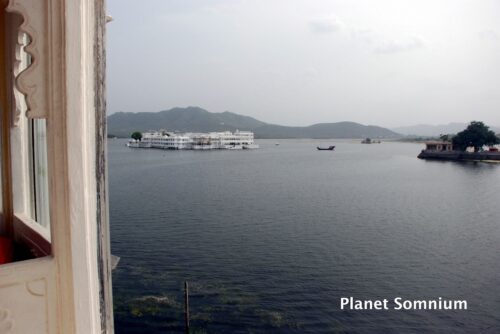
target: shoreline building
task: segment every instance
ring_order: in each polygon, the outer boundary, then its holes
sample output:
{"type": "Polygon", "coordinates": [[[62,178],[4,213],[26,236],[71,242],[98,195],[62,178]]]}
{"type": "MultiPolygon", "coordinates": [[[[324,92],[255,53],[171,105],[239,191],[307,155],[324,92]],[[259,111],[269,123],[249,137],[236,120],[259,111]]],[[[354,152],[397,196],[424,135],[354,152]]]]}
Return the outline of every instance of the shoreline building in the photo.
{"type": "Polygon", "coordinates": [[[485,151],[476,152],[468,150],[462,151],[458,150],[454,147],[452,142],[446,141],[425,141],[426,148],[422,150],[418,156],[418,158],[423,159],[448,160],[457,161],[479,161],[500,162],[500,154],[497,147],[491,147],[485,151]]]}
{"type": "Polygon", "coordinates": [[[452,142],[446,141],[429,141],[425,142],[426,147],[425,150],[429,151],[438,152],[447,152],[452,151],[454,150],[452,142]]]}
{"type": "Polygon", "coordinates": [[[203,150],[226,149],[230,150],[255,149],[259,147],[254,141],[254,136],[253,132],[236,130],[235,132],[226,131],[222,132],[198,133],[177,133],[162,130],[158,131],[150,131],[144,133],[141,141],[132,140],[127,143],[127,147],[138,148],[152,148],[176,150],[203,150]]]}

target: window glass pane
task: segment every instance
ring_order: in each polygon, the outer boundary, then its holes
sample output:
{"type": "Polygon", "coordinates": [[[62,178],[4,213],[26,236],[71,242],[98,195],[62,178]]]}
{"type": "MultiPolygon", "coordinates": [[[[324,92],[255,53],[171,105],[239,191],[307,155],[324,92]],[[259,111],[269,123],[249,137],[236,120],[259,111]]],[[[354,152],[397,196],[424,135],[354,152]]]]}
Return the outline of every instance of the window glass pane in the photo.
{"type": "Polygon", "coordinates": [[[45,119],[34,119],[29,121],[29,143],[30,149],[31,199],[31,216],[36,222],[45,227],[49,227],[49,204],[47,158],[46,124],[45,119]]]}

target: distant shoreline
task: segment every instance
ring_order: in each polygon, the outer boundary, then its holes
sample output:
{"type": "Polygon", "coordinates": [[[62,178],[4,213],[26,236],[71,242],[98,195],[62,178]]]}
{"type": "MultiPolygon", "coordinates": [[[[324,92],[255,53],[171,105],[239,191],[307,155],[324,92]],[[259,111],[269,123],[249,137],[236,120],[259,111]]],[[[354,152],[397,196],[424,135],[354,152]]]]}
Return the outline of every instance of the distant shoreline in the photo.
{"type": "MultiPolygon", "coordinates": [[[[302,137],[280,138],[282,137],[276,138],[259,138],[257,137],[254,139],[259,140],[314,140],[351,140],[360,141],[360,142],[365,139],[367,138],[365,137],[341,138],[308,138],[302,137]]],[[[417,143],[422,143],[426,141],[423,141],[405,140],[394,138],[372,138],[378,140],[379,140],[383,143],[384,142],[396,142],[417,143]]],[[[130,139],[130,137],[112,136],[108,136],[107,139],[130,139]]]]}

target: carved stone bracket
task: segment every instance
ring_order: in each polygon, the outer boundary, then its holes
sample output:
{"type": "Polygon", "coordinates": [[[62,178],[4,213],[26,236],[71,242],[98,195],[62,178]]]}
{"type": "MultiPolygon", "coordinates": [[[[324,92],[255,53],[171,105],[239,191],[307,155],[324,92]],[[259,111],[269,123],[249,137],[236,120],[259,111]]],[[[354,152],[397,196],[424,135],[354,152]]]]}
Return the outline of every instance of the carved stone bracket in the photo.
{"type": "MultiPolygon", "coordinates": [[[[15,53],[15,62],[13,68],[13,72],[14,78],[18,78],[16,77],[27,68],[28,64],[28,56],[24,49],[28,42],[28,36],[23,32],[18,32],[18,37],[16,42],[15,53]]],[[[14,85],[13,90],[14,95],[15,105],[14,113],[12,119],[12,125],[15,126],[19,125],[20,116],[25,114],[27,108],[25,95],[18,90],[17,85],[14,85]]]]}
{"type": "MultiPolygon", "coordinates": [[[[49,47],[49,40],[50,36],[48,15],[48,6],[51,1],[31,0],[10,0],[6,10],[9,12],[19,14],[23,20],[19,30],[28,36],[28,44],[24,46],[24,50],[30,57],[27,68],[21,69],[21,73],[15,73],[16,77],[16,89],[26,97],[26,116],[30,118],[46,118],[49,107],[50,74],[49,47]]],[[[18,42],[18,46],[21,50],[23,45],[18,42]]],[[[16,66],[15,72],[20,69],[16,66]]]]}

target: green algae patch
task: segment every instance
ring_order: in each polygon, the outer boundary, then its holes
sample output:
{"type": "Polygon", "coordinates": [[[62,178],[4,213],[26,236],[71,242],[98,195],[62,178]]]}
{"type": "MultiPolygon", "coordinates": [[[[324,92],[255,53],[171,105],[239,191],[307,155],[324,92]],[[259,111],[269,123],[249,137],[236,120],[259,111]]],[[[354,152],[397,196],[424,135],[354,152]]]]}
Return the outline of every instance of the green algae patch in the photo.
{"type": "Polygon", "coordinates": [[[172,312],[177,313],[182,311],[182,305],[173,298],[168,296],[141,296],[143,297],[136,298],[129,301],[125,307],[128,308],[128,313],[134,317],[153,316],[159,316],[167,314],[171,314],[172,312]]]}

